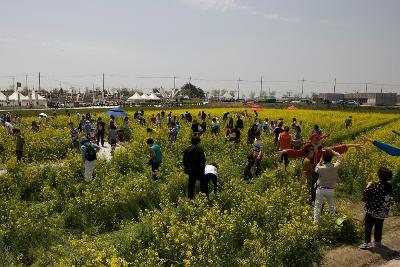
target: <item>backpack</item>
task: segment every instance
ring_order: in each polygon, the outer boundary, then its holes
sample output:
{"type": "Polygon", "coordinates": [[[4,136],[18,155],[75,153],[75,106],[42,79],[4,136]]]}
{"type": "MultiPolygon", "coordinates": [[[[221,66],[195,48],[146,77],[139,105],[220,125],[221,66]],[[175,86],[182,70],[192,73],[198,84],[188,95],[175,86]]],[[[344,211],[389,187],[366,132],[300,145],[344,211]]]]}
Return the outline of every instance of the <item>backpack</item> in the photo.
{"type": "Polygon", "coordinates": [[[190,162],[190,155],[193,149],[191,146],[184,151],[183,159],[184,173],[186,174],[190,174],[192,170],[192,168],[190,162]]]}
{"type": "Polygon", "coordinates": [[[93,161],[96,160],[96,152],[93,146],[91,145],[87,146],[86,147],[86,152],[85,159],[89,161],[93,161]]]}

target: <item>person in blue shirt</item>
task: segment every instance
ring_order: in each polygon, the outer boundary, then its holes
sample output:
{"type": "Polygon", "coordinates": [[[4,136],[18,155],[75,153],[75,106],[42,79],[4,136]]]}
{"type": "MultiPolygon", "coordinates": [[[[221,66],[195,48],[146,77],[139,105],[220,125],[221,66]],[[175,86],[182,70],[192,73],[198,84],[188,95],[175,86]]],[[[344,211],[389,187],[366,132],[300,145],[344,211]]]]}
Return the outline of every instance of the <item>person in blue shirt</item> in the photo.
{"type": "Polygon", "coordinates": [[[148,147],[150,148],[150,157],[148,163],[148,164],[152,166],[153,178],[153,179],[157,179],[156,174],[156,173],[158,170],[162,161],[162,155],[160,146],[157,143],[156,145],[154,141],[152,138],[148,138],[146,142],[148,147]]]}
{"type": "MultiPolygon", "coordinates": [[[[393,146],[389,145],[379,141],[366,138],[366,140],[371,141],[373,145],[377,146],[376,147],[390,155],[395,156],[400,156],[400,148],[397,148],[393,146]]],[[[400,136],[400,132],[393,130],[392,131],[392,132],[400,136]]]]}

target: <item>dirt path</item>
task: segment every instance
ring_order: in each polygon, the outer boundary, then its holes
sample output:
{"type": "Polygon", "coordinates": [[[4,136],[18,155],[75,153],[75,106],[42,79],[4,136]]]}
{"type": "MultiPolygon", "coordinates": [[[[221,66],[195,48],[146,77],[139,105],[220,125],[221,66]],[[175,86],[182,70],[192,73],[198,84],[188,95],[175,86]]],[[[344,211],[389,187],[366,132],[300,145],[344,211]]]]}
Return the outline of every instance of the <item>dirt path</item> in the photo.
{"type": "MultiPolygon", "coordinates": [[[[400,216],[392,216],[385,220],[384,225],[382,242],[383,246],[379,249],[375,248],[368,250],[362,250],[358,248],[358,244],[350,245],[343,245],[329,251],[322,262],[321,266],[331,267],[354,266],[382,266],[389,267],[400,266],[400,216]]],[[[356,217],[361,220],[363,217],[363,203],[357,203],[349,207],[353,210],[356,217]]]]}

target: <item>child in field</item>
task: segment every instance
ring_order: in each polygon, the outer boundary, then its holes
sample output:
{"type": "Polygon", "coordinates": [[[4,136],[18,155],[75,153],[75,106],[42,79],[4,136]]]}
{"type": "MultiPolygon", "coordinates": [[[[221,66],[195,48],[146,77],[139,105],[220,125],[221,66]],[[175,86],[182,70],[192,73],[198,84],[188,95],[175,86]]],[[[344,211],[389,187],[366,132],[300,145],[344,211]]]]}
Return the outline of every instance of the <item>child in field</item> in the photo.
{"type": "Polygon", "coordinates": [[[359,249],[367,249],[372,248],[371,241],[371,235],[373,226],[375,226],[374,235],[375,247],[381,247],[382,233],[384,219],[388,217],[389,209],[391,202],[393,199],[393,190],[392,185],[388,182],[392,179],[393,175],[392,171],[384,167],[380,167],[378,171],[379,182],[375,183],[369,182],[364,192],[363,200],[365,203],[365,210],[366,212],[364,226],[365,224],[365,238],[364,243],[360,245],[359,249]]]}

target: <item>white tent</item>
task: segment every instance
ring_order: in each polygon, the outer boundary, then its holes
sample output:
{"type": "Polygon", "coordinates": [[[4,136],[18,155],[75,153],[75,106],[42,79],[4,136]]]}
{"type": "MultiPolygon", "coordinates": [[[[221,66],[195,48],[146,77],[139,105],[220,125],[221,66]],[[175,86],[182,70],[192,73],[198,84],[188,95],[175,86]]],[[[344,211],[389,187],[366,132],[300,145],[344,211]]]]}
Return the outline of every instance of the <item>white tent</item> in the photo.
{"type": "Polygon", "coordinates": [[[148,97],[149,100],[160,100],[159,96],[158,98],[154,93],[151,93],[148,97]]]}
{"type": "Polygon", "coordinates": [[[0,101],[6,101],[7,99],[7,98],[0,90],[0,101]]]}
{"type": "Polygon", "coordinates": [[[0,90],[0,106],[5,106],[7,103],[7,98],[0,90]]]}
{"type": "Polygon", "coordinates": [[[20,93],[15,91],[12,95],[10,95],[8,99],[10,103],[10,105],[15,106],[28,106],[29,104],[29,97],[25,96],[20,93]],[[19,100],[19,104],[18,102],[19,100]]]}
{"type": "Polygon", "coordinates": [[[35,106],[47,106],[47,102],[46,98],[38,94],[36,91],[32,90],[31,93],[31,97],[32,105],[35,106]]]}
{"type": "Polygon", "coordinates": [[[222,96],[219,98],[222,100],[232,100],[234,97],[227,92],[222,96]]]}
{"type": "Polygon", "coordinates": [[[143,100],[143,98],[141,98],[141,97],[136,91],[135,94],[128,98],[127,100],[130,101],[136,101],[143,100]]]}
{"type": "Polygon", "coordinates": [[[141,97],[142,100],[150,100],[148,95],[144,93],[143,93],[141,97]]]}

